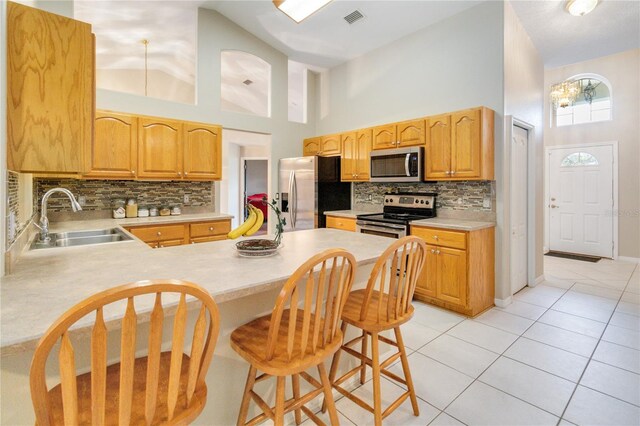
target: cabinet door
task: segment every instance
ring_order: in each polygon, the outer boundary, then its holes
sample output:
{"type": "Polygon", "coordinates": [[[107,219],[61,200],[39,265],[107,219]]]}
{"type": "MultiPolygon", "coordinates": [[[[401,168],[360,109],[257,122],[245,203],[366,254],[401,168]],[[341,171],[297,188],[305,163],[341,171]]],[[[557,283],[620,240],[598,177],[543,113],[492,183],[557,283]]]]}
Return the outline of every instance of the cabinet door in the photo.
{"type": "Polygon", "coordinates": [[[327,156],[333,156],[341,154],[341,135],[330,135],[326,136],[322,136],[321,145],[320,151],[318,155],[327,156]]]}
{"type": "Polygon", "coordinates": [[[425,264],[416,284],[416,292],[426,296],[436,298],[437,294],[438,268],[438,257],[436,253],[437,246],[427,245],[425,264]]]}
{"type": "Polygon", "coordinates": [[[452,167],[451,178],[476,178],[480,177],[481,169],[481,109],[471,109],[452,114],[452,136],[451,147],[452,167]]]}
{"type": "Polygon", "coordinates": [[[394,148],[397,147],[396,128],[395,124],[389,124],[391,125],[379,126],[373,128],[372,140],[372,148],[373,150],[394,148]]]}
{"type": "Polygon", "coordinates": [[[2,7],[7,7],[7,96],[1,102],[7,102],[7,166],[9,170],[28,172],[55,173],[85,173],[88,162],[84,156],[93,135],[94,91],[94,53],[93,38],[90,25],[82,22],[11,2],[3,2],[2,7]]]}
{"type": "Polygon", "coordinates": [[[89,155],[90,167],[87,177],[130,179],[135,178],[137,165],[137,118],[130,115],[107,112],[97,112],[95,120],[95,132],[89,155]]]}
{"type": "Polygon", "coordinates": [[[357,146],[356,133],[348,133],[342,135],[342,144],[341,167],[341,181],[352,181],[356,180],[357,152],[357,146]]]}
{"type": "MultiPolygon", "coordinates": [[[[441,300],[462,306],[466,306],[467,302],[467,270],[466,251],[438,246],[436,248],[438,282],[437,289],[437,298],[441,300]]],[[[427,251],[431,254],[431,250],[427,251]]]]}
{"type": "Polygon", "coordinates": [[[303,141],[303,156],[312,156],[317,155],[320,151],[321,137],[315,137],[313,138],[308,138],[303,141]]]}
{"type": "Polygon", "coordinates": [[[193,123],[185,123],[183,126],[183,132],[184,178],[192,180],[214,180],[221,179],[222,175],[221,142],[222,135],[220,126],[209,126],[193,123]]]}
{"type": "Polygon", "coordinates": [[[355,167],[356,173],[356,179],[359,181],[369,181],[370,177],[370,155],[372,143],[372,129],[357,131],[356,140],[356,163],[355,167]]]}
{"type": "Polygon", "coordinates": [[[148,118],[139,118],[138,157],[138,177],[143,178],[153,178],[180,179],[182,176],[182,170],[181,127],[181,122],[148,118]]]}
{"type": "Polygon", "coordinates": [[[400,147],[425,145],[425,119],[415,120],[405,122],[397,123],[397,132],[398,146],[400,147]]]}
{"type": "Polygon", "coordinates": [[[434,179],[449,178],[451,169],[451,115],[440,115],[442,116],[430,117],[427,121],[426,143],[425,154],[425,179],[434,179]]]}

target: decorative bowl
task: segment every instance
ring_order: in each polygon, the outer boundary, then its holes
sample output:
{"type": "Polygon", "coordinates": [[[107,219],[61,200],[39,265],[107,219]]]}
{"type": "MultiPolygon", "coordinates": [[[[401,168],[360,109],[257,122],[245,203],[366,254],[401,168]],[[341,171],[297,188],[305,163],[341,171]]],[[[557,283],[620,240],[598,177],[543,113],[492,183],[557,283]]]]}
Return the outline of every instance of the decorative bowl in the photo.
{"type": "Polygon", "coordinates": [[[243,257],[265,257],[275,255],[282,244],[279,245],[271,239],[249,239],[238,242],[235,244],[238,254],[243,257]]]}

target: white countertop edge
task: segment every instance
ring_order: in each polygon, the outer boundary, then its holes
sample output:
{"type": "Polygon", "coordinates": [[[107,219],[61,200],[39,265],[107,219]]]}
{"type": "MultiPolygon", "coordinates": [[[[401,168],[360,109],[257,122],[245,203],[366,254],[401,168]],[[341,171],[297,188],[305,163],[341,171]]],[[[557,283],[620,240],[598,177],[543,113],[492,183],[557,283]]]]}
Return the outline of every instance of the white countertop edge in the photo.
{"type": "Polygon", "coordinates": [[[467,231],[474,231],[494,227],[497,225],[492,222],[488,222],[464,220],[445,218],[439,218],[435,218],[418,220],[411,222],[411,226],[432,227],[437,228],[467,231]]]}

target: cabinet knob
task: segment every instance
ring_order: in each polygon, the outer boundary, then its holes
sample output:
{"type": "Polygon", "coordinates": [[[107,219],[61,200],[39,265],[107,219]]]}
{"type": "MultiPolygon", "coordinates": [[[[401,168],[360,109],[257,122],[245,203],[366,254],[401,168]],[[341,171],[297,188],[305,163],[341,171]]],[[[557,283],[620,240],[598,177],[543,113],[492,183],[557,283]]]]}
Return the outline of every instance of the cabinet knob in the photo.
{"type": "Polygon", "coordinates": [[[178,172],[178,176],[182,176],[182,172],[178,172]]]}
{"type": "Polygon", "coordinates": [[[157,233],[157,236],[161,236],[162,234],[159,230],[157,233]]]}
{"type": "Polygon", "coordinates": [[[440,254],[440,250],[436,250],[436,254],[440,254]]]}
{"type": "Polygon", "coordinates": [[[455,171],[451,171],[450,173],[451,175],[455,175],[456,172],[455,171]]]}
{"type": "Polygon", "coordinates": [[[452,172],[448,170],[444,172],[446,173],[444,174],[450,175],[451,173],[452,172]]]}
{"type": "Polygon", "coordinates": [[[213,231],[215,229],[213,227],[209,227],[209,231],[213,231]]]}
{"type": "Polygon", "coordinates": [[[434,254],[436,253],[436,250],[435,249],[431,249],[431,253],[434,254]]]}
{"type": "Polygon", "coordinates": [[[131,174],[134,174],[135,176],[135,170],[133,170],[132,169],[131,174]]]}
{"type": "Polygon", "coordinates": [[[436,240],[439,240],[439,236],[435,235],[432,237],[436,240]]]}
{"type": "Polygon", "coordinates": [[[159,245],[160,248],[164,248],[164,245],[160,244],[162,245],[159,245]]]}

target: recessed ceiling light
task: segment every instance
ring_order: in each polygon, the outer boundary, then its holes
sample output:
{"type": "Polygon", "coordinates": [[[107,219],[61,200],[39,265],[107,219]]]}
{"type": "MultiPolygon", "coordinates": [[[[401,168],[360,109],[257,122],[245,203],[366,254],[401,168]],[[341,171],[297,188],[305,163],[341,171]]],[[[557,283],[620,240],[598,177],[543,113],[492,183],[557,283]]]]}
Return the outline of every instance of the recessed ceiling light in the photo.
{"type": "Polygon", "coordinates": [[[598,3],[598,0],[568,0],[566,4],[566,9],[571,15],[576,16],[583,16],[589,13],[594,10],[598,3]]]}
{"type": "Polygon", "coordinates": [[[330,2],[332,0],[273,0],[274,5],[280,10],[295,21],[297,23],[299,23],[306,18],[330,2]]]}

